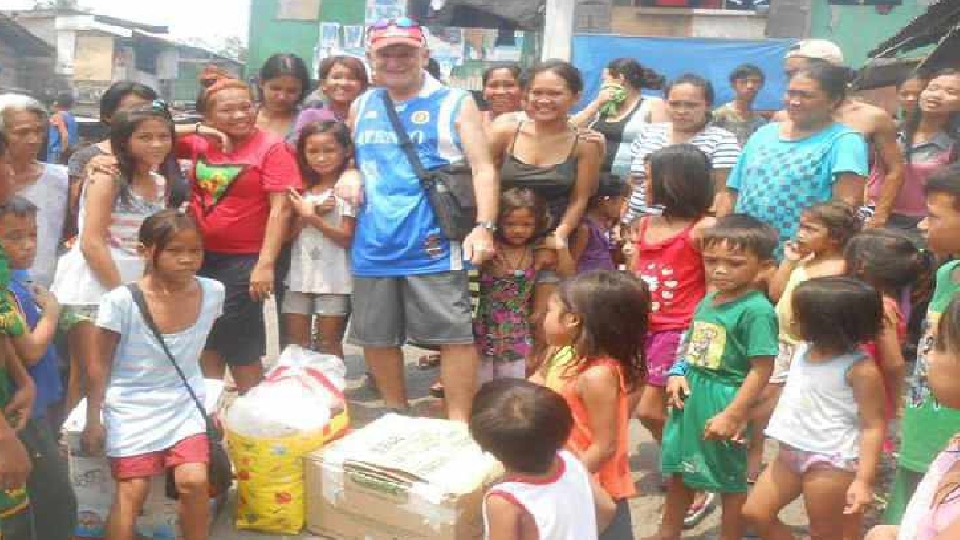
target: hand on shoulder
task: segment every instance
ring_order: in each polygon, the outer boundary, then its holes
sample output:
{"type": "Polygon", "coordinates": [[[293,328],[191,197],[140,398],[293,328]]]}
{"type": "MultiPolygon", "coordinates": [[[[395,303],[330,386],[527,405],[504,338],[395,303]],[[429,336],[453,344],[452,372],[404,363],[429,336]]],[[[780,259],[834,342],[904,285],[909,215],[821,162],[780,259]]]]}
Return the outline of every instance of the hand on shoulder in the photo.
{"type": "Polygon", "coordinates": [[[117,158],[112,154],[101,154],[91,158],[87,163],[85,170],[83,171],[84,175],[91,179],[98,174],[112,176],[119,174],[119,166],[117,158]]]}
{"type": "Polygon", "coordinates": [[[117,187],[118,179],[118,175],[104,170],[97,170],[91,172],[88,176],[86,182],[86,189],[90,192],[106,190],[111,190],[117,187]]]}
{"type": "Polygon", "coordinates": [[[605,136],[598,131],[591,129],[578,128],[574,126],[579,143],[588,143],[580,146],[592,149],[594,148],[600,150],[601,152],[605,149],[607,142],[605,136]]]}

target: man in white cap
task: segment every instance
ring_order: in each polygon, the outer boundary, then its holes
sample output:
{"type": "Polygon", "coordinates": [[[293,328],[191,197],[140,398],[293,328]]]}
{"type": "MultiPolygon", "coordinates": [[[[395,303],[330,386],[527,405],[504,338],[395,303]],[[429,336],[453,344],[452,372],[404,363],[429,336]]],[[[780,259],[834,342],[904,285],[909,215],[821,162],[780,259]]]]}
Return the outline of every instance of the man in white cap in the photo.
{"type": "MultiPolygon", "coordinates": [[[[880,181],[882,187],[878,197],[873,215],[868,222],[869,227],[882,227],[886,225],[903,181],[904,167],[905,163],[903,153],[898,143],[897,130],[893,117],[884,109],[862,101],[848,98],[837,109],[835,119],[860,133],[868,143],[871,162],[870,181],[880,181]]],[[[788,51],[785,58],[785,71],[788,78],[798,71],[816,62],[822,62],[838,66],[844,66],[844,58],[841,50],[835,43],[822,39],[809,39],[798,41],[788,51]]],[[[782,110],[774,114],[773,121],[780,122],[786,119],[786,111],[782,110]]]]}
{"type": "Polygon", "coordinates": [[[799,41],[790,47],[785,57],[785,71],[788,77],[797,71],[808,66],[809,60],[820,61],[833,65],[844,66],[844,57],[840,48],[832,42],[822,39],[808,39],[799,41]]]}
{"type": "Polygon", "coordinates": [[[352,316],[348,341],[364,348],[365,359],[387,407],[401,411],[408,408],[401,346],[408,341],[440,347],[441,375],[450,419],[467,421],[476,385],[478,362],[473,335],[467,271],[470,264],[478,265],[493,256],[498,196],[497,178],[481,123],[481,114],[467,92],[444,86],[425,71],[429,56],[423,29],[408,17],[377,22],[368,31],[368,58],[381,86],[370,90],[353,103],[349,122],[353,130],[357,166],[362,176],[362,186],[355,183],[338,186],[338,192],[352,202],[360,204],[351,252],[353,276],[352,316]],[[429,170],[466,159],[471,166],[478,213],[475,229],[461,242],[446,237],[392,125],[388,109],[392,105],[424,168],[429,170]]]}

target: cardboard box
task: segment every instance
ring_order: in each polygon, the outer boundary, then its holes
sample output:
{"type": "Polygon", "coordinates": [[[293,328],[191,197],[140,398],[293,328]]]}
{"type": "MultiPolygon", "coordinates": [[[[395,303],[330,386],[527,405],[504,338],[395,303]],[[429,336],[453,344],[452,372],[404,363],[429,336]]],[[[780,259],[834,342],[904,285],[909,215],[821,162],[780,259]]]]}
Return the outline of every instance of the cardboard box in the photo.
{"type": "MultiPolygon", "coordinates": [[[[86,400],[82,400],[70,414],[63,427],[64,437],[68,450],[68,464],[71,480],[78,501],[78,521],[75,536],[81,538],[101,538],[105,536],[105,525],[114,494],[115,486],[107,458],[102,456],[89,456],[82,450],[81,437],[86,421],[86,400]]],[[[165,477],[161,475],[153,479],[150,491],[142,513],[137,522],[137,533],[141,538],[153,540],[176,540],[180,538],[177,502],[165,496],[165,477]]],[[[206,380],[206,406],[209,411],[215,411],[219,402],[223,387],[222,381],[206,380]]],[[[224,502],[224,498],[210,500],[211,520],[224,502]]]]}
{"type": "Polygon", "coordinates": [[[306,457],[305,464],[307,507],[307,528],[310,532],[340,540],[473,540],[481,538],[483,533],[481,507],[484,490],[498,476],[499,466],[493,458],[479,449],[462,423],[434,419],[412,418],[390,414],[306,457]]]}

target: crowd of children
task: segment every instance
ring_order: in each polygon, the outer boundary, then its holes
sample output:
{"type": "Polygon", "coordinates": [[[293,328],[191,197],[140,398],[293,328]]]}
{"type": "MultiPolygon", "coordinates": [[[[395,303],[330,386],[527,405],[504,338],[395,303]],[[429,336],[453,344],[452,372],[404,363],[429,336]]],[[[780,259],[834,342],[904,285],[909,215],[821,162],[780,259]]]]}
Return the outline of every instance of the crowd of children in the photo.
{"type": "MultiPolygon", "coordinates": [[[[629,423],[636,417],[659,446],[664,507],[655,540],[675,540],[719,498],[721,540],[740,540],[748,531],[765,540],[793,539],[793,533],[778,517],[784,507],[802,496],[813,539],[861,539],[865,513],[879,498],[887,501],[885,524],[866,533],[871,540],[943,540],[960,534],[960,378],[960,262],[951,259],[960,252],[960,166],[947,166],[931,175],[924,186],[928,216],[921,224],[925,243],[893,229],[862,229],[858,209],[837,200],[810,205],[801,211],[796,236],[782,246],[776,228],[742,212],[716,217],[716,163],[695,144],[666,144],[642,156],[644,215],[621,223],[632,186],[613,175],[602,175],[568,241],[550,232],[561,217],[535,188],[515,186],[500,192],[492,258],[475,269],[479,292],[473,320],[481,386],[474,399],[468,427],[479,445],[499,459],[507,473],[483,498],[483,517],[490,540],[615,540],[635,537],[629,502],[637,493],[631,467],[629,423]],[[925,309],[922,333],[912,340],[908,322],[925,309]],[[896,474],[888,484],[880,470],[896,459],[896,474]],[[766,441],[776,442],[777,454],[764,466],[766,441]],[[918,347],[912,377],[906,374],[912,344],[918,347]]],[[[155,172],[172,160],[178,132],[164,103],[156,101],[118,111],[111,120],[111,158],[90,168],[80,194],[79,236],[59,261],[50,292],[32,283],[28,271],[37,255],[37,206],[19,196],[0,192],[0,354],[0,519],[4,538],[69,539],[78,506],[55,441],[64,408],[74,407],[80,395],[66,396],[55,339],[62,332],[85,378],[87,416],[82,438],[86,451],[107,455],[117,488],[106,529],[109,540],[131,540],[153,477],[166,473],[180,503],[184,539],[207,538],[209,428],[192,401],[205,395],[201,357],[216,319],[228,316],[229,286],[199,275],[205,258],[203,225],[181,210],[182,186],[155,172]]],[[[339,356],[352,308],[351,248],[361,207],[344,198],[337,186],[359,180],[350,127],[337,119],[300,125],[289,146],[304,186],[279,192],[293,210],[287,232],[291,263],[280,278],[283,341],[339,356]]],[[[211,194],[221,197],[231,186],[211,172],[211,194]]],[[[574,146],[594,135],[563,131],[574,146]]],[[[536,73],[576,70],[556,62],[536,73]]],[[[0,136],[0,187],[6,173],[0,136]]]]}

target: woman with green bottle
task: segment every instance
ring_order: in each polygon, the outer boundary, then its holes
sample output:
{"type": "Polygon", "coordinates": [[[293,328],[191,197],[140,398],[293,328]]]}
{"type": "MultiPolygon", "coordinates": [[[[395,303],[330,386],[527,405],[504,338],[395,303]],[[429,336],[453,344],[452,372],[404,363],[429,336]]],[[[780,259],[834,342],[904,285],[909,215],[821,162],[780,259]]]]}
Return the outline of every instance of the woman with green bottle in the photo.
{"type": "Polygon", "coordinates": [[[663,84],[664,78],[631,58],[619,58],[609,63],[603,73],[603,81],[598,96],[571,120],[578,127],[592,128],[606,137],[606,154],[601,167],[601,174],[611,174],[626,180],[629,176],[632,156],[629,148],[644,125],[651,122],[668,122],[664,101],[660,98],[643,96],[641,90],[660,90],[663,84]]]}

